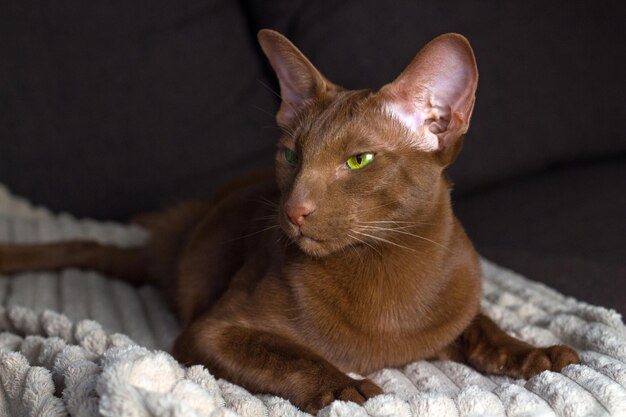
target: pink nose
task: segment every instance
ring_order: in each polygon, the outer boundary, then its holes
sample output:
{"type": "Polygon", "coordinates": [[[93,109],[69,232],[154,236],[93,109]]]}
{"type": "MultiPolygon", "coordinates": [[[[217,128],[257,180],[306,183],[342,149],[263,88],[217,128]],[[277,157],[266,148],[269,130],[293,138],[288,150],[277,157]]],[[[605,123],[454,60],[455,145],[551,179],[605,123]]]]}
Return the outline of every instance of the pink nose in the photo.
{"type": "Polygon", "coordinates": [[[311,214],[317,208],[310,202],[301,202],[296,205],[292,206],[286,206],[286,211],[289,218],[291,222],[295,225],[299,227],[303,225],[305,220],[305,217],[311,214]]]}

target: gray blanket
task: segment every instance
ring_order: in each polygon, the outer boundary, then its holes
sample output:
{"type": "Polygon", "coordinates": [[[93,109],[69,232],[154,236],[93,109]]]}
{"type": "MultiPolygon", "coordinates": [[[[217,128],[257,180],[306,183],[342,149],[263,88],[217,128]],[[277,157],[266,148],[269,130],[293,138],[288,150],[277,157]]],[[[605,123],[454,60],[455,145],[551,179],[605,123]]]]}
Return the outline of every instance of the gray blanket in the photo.
{"type": "MultiPolygon", "coordinates": [[[[150,287],[136,288],[89,271],[68,269],[58,273],[27,273],[0,277],[0,416],[213,416],[306,416],[284,399],[269,395],[252,395],[242,388],[224,380],[217,380],[202,366],[182,367],[166,352],[179,330],[179,324],[163,305],[155,289],[150,287]]],[[[319,416],[429,416],[626,416],[626,329],[618,313],[566,297],[547,287],[483,260],[484,284],[483,311],[511,334],[538,345],[566,343],[575,347],[581,355],[582,364],[569,366],[560,373],[544,372],[527,381],[484,375],[459,363],[418,361],[399,369],[384,369],[368,376],[384,388],[385,394],[369,400],[364,406],[338,401],[320,411],[319,416]]],[[[11,242],[51,241],[65,238],[86,237],[121,245],[138,245],[146,238],[145,231],[135,227],[75,219],[67,215],[55,215],[11,195],[0,186],[0,241],[11,242]]]]}

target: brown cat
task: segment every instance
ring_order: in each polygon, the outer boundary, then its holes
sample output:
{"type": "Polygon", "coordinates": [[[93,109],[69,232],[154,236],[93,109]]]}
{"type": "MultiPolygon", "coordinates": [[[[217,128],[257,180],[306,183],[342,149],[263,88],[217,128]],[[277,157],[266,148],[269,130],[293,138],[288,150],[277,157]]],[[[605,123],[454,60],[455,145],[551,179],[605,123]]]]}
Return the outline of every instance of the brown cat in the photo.
{"type": "Polygon", "coordinates": [[[564,365],[580,362],[575,351],[563,345],[540,349],[508,336],[479,311],[481,276],[477,254],[451,208],[447,168],[460,152],[472,113],[478,76],[474,55],[466,38],[456,34],[442,35],[428,44],[396,80],[377,91],[347,90],[327,81],[284,36],[269,30],[260,31],[259,40],[279,79],[282,102],[276,118],[284,133],[279,140],[275,174],[258,172],[233,183],[209,201],[185,203],[165,212],[143,215],[136,220],[152,232],[147,246],[130,250],[81,241],[36,245],[0,245],[0,272],[78,267],[93,268],[134,283],[149,282],[159,285],[185,327],[172,348],[174,356],[186,364],[203,364],[215,374],[256,392],[273,393],[287,398],[304,410],[314,413],[337,398],[361,403],[383,391],[370,380],[354,380],[345,372],[369,373],[382,367],[397,367],[423,358],[446,358],[465,362],[484,372],[526,379],[544,370],[559,371],[564,365]]]}

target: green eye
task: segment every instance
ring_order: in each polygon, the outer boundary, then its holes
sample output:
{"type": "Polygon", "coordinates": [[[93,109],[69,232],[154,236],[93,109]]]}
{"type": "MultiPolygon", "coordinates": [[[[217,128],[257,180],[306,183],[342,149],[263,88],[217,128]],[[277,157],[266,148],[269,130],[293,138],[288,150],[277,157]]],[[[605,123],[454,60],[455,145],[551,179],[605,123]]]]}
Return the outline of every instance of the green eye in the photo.
{"type": "Polygon", "coordinates": [[[298,163],[298,158],[294,151],[288,148],[284,148],[284,156],[286,161],[292,166],[296,166],[298,163]]]}
{"type": "Polygon", "coordinates": [[[375,154],[373,153],[361,153],[351,157],[346,161],[346,165],[349,169],[354,170],[362,168],[370,163],[374,160],[375,154]]]}

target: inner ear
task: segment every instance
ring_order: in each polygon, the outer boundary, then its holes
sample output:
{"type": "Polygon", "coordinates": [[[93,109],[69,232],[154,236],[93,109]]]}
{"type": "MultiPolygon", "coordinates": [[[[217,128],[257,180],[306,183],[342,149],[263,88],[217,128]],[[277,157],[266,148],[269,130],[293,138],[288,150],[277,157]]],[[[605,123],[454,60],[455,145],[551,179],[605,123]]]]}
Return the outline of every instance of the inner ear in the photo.
{"type": "Polygon", "coordinates": [[[425,46],[395,81],[382,88],[380,92],[385,111],[398,120],[413,133],[415,145],[421,149],[431,151],[440,150],[447,147],[467,131],[473,109],[478,76],[475,58],[469,42],[462,36],[457,34],[445,34],[435,39],[425,46]]]}
{"type": "Polygon", "coordinates": [[[294,122],[298,113],[302,111],[306,104],[319,95],[331,90],[340,89],[326,79],[313,65],[286,37],[275,31],[264,29],[258,32],[258,38],[260,45],[276,74],[279,82],[282,102],[276,117],[278,124],[284,127],[289,126],[294,122]]]}

